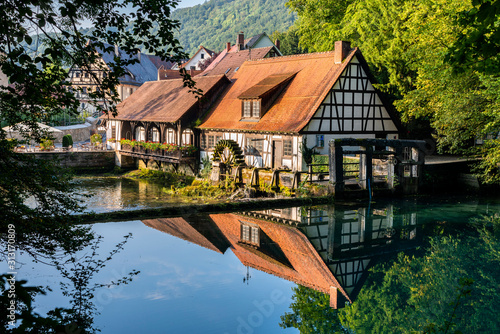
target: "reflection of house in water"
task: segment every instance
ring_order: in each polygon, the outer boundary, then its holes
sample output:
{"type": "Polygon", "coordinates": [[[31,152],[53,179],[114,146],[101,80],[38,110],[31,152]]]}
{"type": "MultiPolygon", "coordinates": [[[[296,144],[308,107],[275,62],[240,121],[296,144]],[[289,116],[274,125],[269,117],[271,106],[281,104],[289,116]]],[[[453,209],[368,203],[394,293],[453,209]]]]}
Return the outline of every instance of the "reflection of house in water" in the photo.
{"type": "Polygon", "coordinates": [[[353,302],[367,276],[367,270],[382,254],[416,246],[417,234],[416,215],[394,215],[392,206],[382,210],[369,210],[365,208],[355,210],[331,209],[327,211],[302,208],[290,208],[238,214],[215,214],[203,217],[195,216],[184,218],[169,218],[145,220],[146,225],[223,254],[229,247],[238,259],[245,265],[330,295],[330,303],[333,308],[342,307],[345,301],[353,302]]]}

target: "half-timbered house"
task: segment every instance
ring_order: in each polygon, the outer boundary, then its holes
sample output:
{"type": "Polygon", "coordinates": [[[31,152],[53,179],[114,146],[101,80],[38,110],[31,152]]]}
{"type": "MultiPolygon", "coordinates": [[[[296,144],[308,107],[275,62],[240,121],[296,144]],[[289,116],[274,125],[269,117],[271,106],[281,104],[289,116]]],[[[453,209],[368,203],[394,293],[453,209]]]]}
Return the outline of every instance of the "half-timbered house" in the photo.
{"type": "Polygon", "coordinates": [[[232,139],[243,149],[246,163],[251,166],[302,170],[306,168],[302,156],[302,144],[314,149],[321,154],[328,154],[328,141],[337,138],[397,138],[401,129],[398,118],[373,85],[374,81],[369,72],[367,64],[358,48],[351,49],[348,42],[339,41],[335,43],[335,50],[331,52],[298,55],[246,61],[232,77],[232,83],[224,95],[211,110],[200,126],[201,132],[201,158],[211,155],[215,145],[221,139],[232,139]]]}
{"type": "MultiPolygon", "coordinates": [[[[101,107],[106,107],[105,102],[109,103],[112,101],[92,101],[89,94],[99,89],[99,82],[105,78],[110,68],[108,67],[114,62],[115,57],[126,60],[137,59],[136,63],[125,65],[126,74],[119,78],[119,84],[116,88],[120,102],[125,100],[143,84],[148,81],[156,80],[158,75],[158,66],[164,66],[168,63],[162,61],[159,57],[138,53],[134,55],[130,55],[122,51],[118,46],[114,46],[114,52],[105,52],[99,48],[96,48],[96,52],[100,55],[99,59],[87,69],[83,70],[75,65],[71,67],[68,74],[72,89],[76,91],[76,96],[80,102],[80,113],[88,112],[96,116],[96,109],[93,104],[97,102],[101,107]]],[[[105,49],[113,48],[110,44],[104,44],[105,49]]]]}

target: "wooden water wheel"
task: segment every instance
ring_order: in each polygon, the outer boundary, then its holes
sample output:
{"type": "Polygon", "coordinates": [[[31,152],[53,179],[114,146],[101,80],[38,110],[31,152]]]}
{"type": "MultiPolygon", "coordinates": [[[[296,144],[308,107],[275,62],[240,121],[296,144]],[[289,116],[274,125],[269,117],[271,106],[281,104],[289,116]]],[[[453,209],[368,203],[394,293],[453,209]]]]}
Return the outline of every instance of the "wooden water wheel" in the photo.
{"type": "Polygon", "coordinates": [[[216,145],[214,151],[213,157],[213,161],[216,161],[222,163],[227,166],[236,166],[244,164],[244,159],[243,152],[237,143],[233,140],[228,139],[224,139],[219,141],[216,145]]]}

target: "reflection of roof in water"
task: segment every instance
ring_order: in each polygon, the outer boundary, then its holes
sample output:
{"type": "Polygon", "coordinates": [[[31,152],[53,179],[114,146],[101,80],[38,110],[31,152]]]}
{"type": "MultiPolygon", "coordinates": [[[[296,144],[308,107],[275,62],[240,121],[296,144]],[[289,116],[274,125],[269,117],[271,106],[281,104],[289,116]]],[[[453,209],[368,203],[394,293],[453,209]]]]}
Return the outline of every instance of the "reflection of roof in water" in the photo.
{"type": "Polygon", "coordinates": [[[166,218],[143,220],[143,223],[148,226],[163,232],[214,251],[223,254],[229,246],[229,244],[215,224],[209,220],[196,220],[189,223],[185,218],[179,217],[174,218],[166,218]]]}

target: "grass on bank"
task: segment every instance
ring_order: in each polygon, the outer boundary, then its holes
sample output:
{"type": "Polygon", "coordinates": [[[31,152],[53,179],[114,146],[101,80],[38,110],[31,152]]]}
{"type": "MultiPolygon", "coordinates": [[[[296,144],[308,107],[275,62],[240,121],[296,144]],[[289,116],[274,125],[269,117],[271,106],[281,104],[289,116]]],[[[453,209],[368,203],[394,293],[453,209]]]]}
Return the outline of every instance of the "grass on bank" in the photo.
{"type": "Polygon", "coordinates": [[[190,198],[218,200],[227,199],[231,197],[234,199],[243,198],[250,194],[254,197],[270,198],[281,197],[289,198],[294,197],[301,197],[322,196],[326,195],[327,191],[326,186],[315,184],[309,184],[306,182],[302,182],[298,189],[294,190],[288,187],[282,186],[278,189],[274,189],[268,184],[261,180],[260,184],[258,189],[252,189],[248,186],[239,186],[233,181],[229,179],[218,184],[217,185],[206,179],[186,175],[163,171],[146,169],[132,170],[120,176],[138,180],[143,180],[156,183],[164,187],[163,191],[168,194],[174,196],[190,198]]]}

